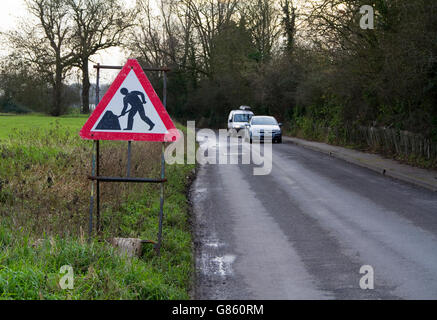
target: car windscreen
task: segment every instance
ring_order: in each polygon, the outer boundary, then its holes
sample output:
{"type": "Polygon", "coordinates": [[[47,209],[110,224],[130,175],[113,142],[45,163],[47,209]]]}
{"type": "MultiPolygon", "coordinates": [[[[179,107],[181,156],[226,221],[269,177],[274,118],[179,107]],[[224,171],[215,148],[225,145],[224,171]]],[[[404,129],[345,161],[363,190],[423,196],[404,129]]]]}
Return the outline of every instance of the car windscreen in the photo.
{"type": "Polygon", "coordinates": [[[250,114],[235,114],[234,116],[234,120],[232,121],[237,122],[247,122],[251,119],[252,115],[250,114]]]}
{"type": "Polygon", "coordinates": [[[253,118],[251,124],[254,125],[277,125],[277,121],[273,118],[268,117],[264,117],[260,118],[256,117],[257,118],[253,118]]]}

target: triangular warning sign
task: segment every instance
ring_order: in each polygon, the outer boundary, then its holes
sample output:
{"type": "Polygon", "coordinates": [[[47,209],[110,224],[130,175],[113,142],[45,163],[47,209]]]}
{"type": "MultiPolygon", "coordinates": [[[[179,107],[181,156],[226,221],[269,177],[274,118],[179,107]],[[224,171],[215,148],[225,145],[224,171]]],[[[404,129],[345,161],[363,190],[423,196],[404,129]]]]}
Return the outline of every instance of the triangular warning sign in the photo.
{"type": "Polygon", "coordinates": [[[173,123],[147,77],[136,59],[129,59],[81,130],[80,135],[83,139],[100,140],[154,141],[175,141],[179,138],[179,134],[173,123]]]}

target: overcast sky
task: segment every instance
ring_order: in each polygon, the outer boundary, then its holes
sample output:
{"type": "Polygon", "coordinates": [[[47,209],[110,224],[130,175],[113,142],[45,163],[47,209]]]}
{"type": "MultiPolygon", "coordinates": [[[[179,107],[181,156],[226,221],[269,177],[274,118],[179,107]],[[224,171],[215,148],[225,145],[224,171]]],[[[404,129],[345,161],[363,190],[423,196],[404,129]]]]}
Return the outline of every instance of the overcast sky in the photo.
{"type": "Polygon", "coordinates": [[[18,19],[18,17],[22,16],[25,9],[24,4],[24,0],[0,0],[1,7],[0,14],[0,31],[6,31],[15,25],[18,19]]]}
{"type": "MultiPolygon", "coordinates": [[[[24,0],[0,0],[0,32],[4,32],[15,28],[20,19],[27,14],[24,0]]],[[[94,62],[98,62],[102,64],[111,65],[124,65],[126,58],[121,50],[117,48],[113,48],[97,55],[93,58],[94,62]]],[[[104,82],[110,81],[114,76],[110,70],[104,74],[102,74],[104,82]]],[[[0,49],[0,54],[4,54],[4,50],[0,49]]],[[[94,75],[94,69],[91,73],[91,79],[94,75]]],[[[132,0],[128,0],[125,2],[132,2],[132,0]]],[[[92,80],[93,83],[96,80],[92,80]]]]}

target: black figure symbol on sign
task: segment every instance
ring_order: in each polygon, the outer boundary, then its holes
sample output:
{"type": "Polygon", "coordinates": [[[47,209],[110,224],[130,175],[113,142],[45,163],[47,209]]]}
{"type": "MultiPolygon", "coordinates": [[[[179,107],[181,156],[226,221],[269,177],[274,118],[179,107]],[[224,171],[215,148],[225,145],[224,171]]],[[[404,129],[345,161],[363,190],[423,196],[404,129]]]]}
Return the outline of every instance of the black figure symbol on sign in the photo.
{"type": "Polygon", "coordinates": [[[122,117],[127,113],[129,113],[128,120],[128,126],[123,130],[132,130],[133,127],[134,117],[138,112],[141,118],[141,119],[149,125],[149,131],[153,129],[155,125],[145,114],[143,104],[147,103],[146,102],[144,93],[137,91],[133,91],[129,92],[127,88],[121,88],[120,93],[124,95],[123,102],[124,106],[120,116],[116,116],[113,112],[109,111],[106,112],[96,127],[97,130],[121,130],[120,124],[118,118],[122,117]],[[131,104],[131,108],[127,111],[128,105],[131,104]],[[138,97],[141,96],[141,99],[138,97]]]}
{"type": "Polygon", "coordinates": [[[137,91],[133,91],[129,92],[127,88],[123,88],[119,91],[125,96],[123,99],[124,106],[120,117],[124,116],[127,113],[129,113],[128,120],[128,124],[126,130],[132,130],[133,126],[134,117],[136,114],[138,112],[142,120],[149,125],[149,131],[152,130],[155,125],[145,114],[144,108],[143,106],[146,102],[144,93],[137,91]],[[129,111],[126,111],[130,103],[131,107],[129,111]],[[139,96],[141,96],[141,101],[139,97],[139,96]]]}

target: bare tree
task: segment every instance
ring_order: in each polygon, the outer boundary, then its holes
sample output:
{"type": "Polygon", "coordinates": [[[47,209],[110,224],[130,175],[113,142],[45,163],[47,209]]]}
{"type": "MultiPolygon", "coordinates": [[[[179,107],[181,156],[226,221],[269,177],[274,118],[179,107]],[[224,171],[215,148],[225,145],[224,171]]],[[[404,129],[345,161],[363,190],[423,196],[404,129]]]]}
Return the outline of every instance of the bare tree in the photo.
{"type": "Polygon", "coordinates": [[[205,1],[193,0],[182,0],[180,4],[185,15],[187,15],[192,23],[194,34],[192,39],[196,42],[195,43],[197,54],[202,61],[203,67],[202,73],[210,74],[210,60],[213,49],[213,40],[224,27],[228,25],[230,21],[236,17],[239,1],[237,0],[209,0],[205,1]]]}
{"type": "Polygon", "coordinates": [[[70,46],[71,36],[71,21],[68,14],[68,9],[64,1],[60,0],[26,0],[26,4],[29,11],[38,22],[35,26],[24,20],[19,29],[9,33],[8,36],[11,45],[15,51],[19,52],[22,58],[35,66],[38,71],[46,75],[53,88],[53,100],[50,113],[55,116],[60,115],[63,111],[63,81],[67,73],[72,67],[77,56],[70,46]]]}
{"type": "Polygon", "coordinates": [[[136,22],[136,27],[131,29],[129,40],[129,48],[146,64],[152,66],[158,66],[167,65],[183,70],[190,70],[196,73],[204,73],[203,69],[197,67],[199,55],[197,55],[198,49],[194,33],[195,31],[192,18],[188,11],[189,9],[183,4],[171,1],[161,0],[155,1],[153,6],[150,0],[137,0],[138,18],[136,22]],[[160,11],[153,11],[153,7],[158,8],[160,11]]]}
{"type": "Polygon", "coordinates": [[[293,0],[281,0],[281,6],[283,15],[282,22],[286,39],[286,43],[285,48],[287,53],[292,53],[295,44],[296,28],[296,9],[294,6],[293,0]]]}
{"type": "Polygon", "coordinates": [[[271,58],[272,51],[275,45],[278,44],[278,40],[281,33],[280,8],[278,5],[277,1],[269,0],[252,0],[246,1],[241,5],[241,14],[245,16],[246,26],[250,32],[254,42],[254,44],[258,51],[260,61],[264,61],[271,58]]]}
{"type": "Polygon", "coordinates": [[[71,11],[74,23],[71,43],[74,53],[78,56],[74,65],[82,70],[82,113],[89,113],[89,92],[90,88],[89,71],[89,60],[93,55],[102,50],[121,45],[128,29],[132,26],[135,19],[136,11],[132,9],[127,9],[120,0],[67,0],[68,9],[71,11]]]}
{"type": "Polygon", "coordinates": [[[162,32],[163,28],[162,27],[163,23],[161,17],[153,16],[151,4],[149,0],[138,0],[137,2],[138,18],[136,22],[136,28],[132,29],[129,35],[130,40],[129,44],[134,54],[138,55],[149,65],[159,66],[163,64],[165,52],[164,51],[164,45],[166,37],[166,34],[162,32]]]}

